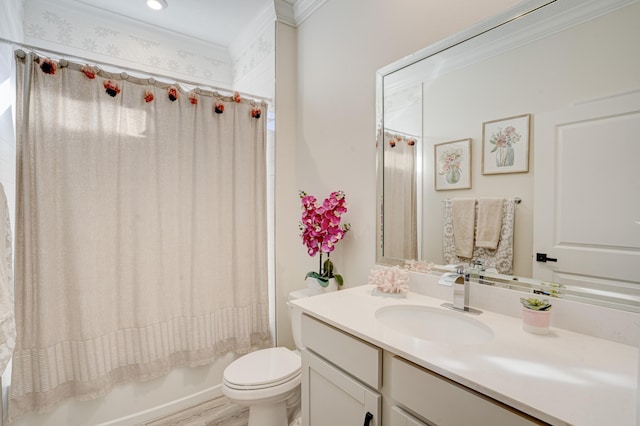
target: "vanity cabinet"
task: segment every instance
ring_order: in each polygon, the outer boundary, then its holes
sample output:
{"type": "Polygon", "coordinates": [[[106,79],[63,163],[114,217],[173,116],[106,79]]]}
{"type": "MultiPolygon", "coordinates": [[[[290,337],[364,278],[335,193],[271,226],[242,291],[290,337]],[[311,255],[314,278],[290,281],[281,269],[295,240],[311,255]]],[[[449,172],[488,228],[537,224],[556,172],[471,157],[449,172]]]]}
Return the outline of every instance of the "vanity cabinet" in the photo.
{"type": "Polygon", "coordinates": [[[302,352],[302,402],[303,426],[349,425],[392,426],[413,426],[432,425],[449,426],[479,424],[498,426],[525,426],[546,424],[538,420],[424,368],[305,314],[302,319],[302,341],[304,348],[302,352]]]}
{"type": "Polygon", "coordinates": [[[361,425],[380,426],[381,396],[378,392],[372,390],[338,368],[309,352],[304,352],[302,356],[302,367],[303,371],[302,384],[302,401],[303,425],[315,426],[330,425],[361,425]]]}
{"type": "Polygon", "coordinates": [[[391,409],[391,424],[394,426],[431,426],[419,420],[399,407],[394,405],[391,409]]]}
{"type": "Polygon", "coordinates": [[[381,383],[381,349],[367,343],[303,314],[302,323],[302,341],[305,348],[302,352],[302,402],[303,426],[345,425],[358,425],[381,426],[381,396],[378,390],[381,383]]]}
{"type": "MultiPolygon", "coordinates": [[[[396,356],[389,356],[384,368],[388,368],[389,387],[388,396],[396,403],[425,419],[431,424],[443,425],[458,425],[485,424],[495,426],[521,426],[542,425],[547,424],[540,421],[435,373],[396,356]]],[[[392,425],[415,424],[392,421],[392,425]]]]}

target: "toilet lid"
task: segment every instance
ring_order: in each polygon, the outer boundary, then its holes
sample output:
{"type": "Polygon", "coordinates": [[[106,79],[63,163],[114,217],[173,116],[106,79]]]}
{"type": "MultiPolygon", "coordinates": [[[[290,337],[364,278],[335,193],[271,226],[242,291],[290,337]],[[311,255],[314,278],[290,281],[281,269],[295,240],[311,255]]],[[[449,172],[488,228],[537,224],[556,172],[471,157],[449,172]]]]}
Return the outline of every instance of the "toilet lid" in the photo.
{"type": "Polygon", "coordinates": [[[224,381],[228,384],[238,387],[259,387],[281,383],[286,381],[300,374],[301,366],[301,358],[288,348],[281,347],[277,347],[255,351],[243,356],[231,363],[224,371],[224,381]]]}

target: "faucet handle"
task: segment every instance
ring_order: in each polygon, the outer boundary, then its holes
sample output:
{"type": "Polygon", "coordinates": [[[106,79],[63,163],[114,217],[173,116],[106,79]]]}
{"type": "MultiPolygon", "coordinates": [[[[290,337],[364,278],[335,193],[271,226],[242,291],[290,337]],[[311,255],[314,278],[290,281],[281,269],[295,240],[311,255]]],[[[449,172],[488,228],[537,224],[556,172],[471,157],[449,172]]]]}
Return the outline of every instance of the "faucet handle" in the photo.
{"type": "Polygon", "coordinates": [[[457,274],[462,275],[464,274],[464,265],[462,264],[458,264],[460,265],[456,265],[455,269],[457,274]]]}
{"type": "Polygon", "coordinates": [[[473,268],[478,269],[479,269],[483,270],[484,262],[480,259],[476,259],[478,260],[473,261],[473,268]]]}

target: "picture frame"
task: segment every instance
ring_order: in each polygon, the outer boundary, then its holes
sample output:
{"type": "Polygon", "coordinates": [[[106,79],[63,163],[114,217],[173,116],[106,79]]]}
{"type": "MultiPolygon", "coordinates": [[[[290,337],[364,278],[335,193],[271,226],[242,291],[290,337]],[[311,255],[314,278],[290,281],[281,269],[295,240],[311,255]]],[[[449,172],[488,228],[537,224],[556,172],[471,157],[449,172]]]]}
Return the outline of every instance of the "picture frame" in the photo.
{"type": "Polygon", "coordinates": [[[482,175],[517,173],[529,172],[530,130],[531,113],[520,115],[484,122],[483,126],[482,161],[482,175]]]}
{"type": "Polygon", "coordinates": [[[471,138],[468,138],[434,145],[434,188],[436,191],[447,190],[470,189],[472,184],[471,177],[472,177],[471,148],[471,138]]]}

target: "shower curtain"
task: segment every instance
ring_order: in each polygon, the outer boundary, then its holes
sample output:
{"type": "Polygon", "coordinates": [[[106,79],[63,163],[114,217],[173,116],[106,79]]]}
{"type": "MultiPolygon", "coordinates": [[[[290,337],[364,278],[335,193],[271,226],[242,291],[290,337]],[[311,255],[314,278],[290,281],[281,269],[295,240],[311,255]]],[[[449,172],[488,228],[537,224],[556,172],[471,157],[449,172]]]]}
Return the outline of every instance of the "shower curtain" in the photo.
{"type": "Polygon", "coordinates": [[[417,182],[416,178],[417,150],[417,139],[390,132],[384,131],[384,165],[383,180],[384,205],[383,216],[383,252],[385,257],[400,259],[417,259],[417,182]]]}
{"type": "Polygon", "coordinates": [[[104,71],[82,64],[51,61],[32,54],[17,60],[18,100],[17,209],[15,289],[17,334],[9,408],[10,418],[32,411],[45,411],[67,398],[91,399],[108,393],[115,384],[155,378],[176,367],[205,365],[228,351],[242,353],[272,345],[268,324],[266,206],[266,105],[201,90],[187,91],[181,87],[104,71]]]}

